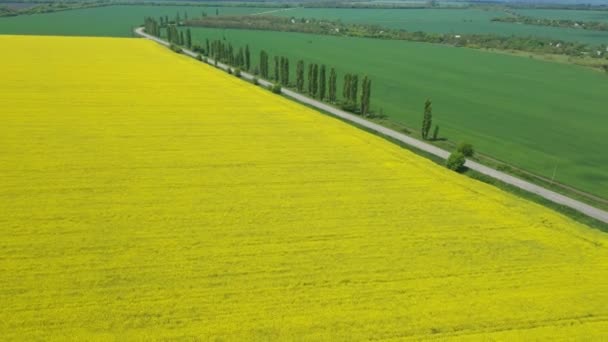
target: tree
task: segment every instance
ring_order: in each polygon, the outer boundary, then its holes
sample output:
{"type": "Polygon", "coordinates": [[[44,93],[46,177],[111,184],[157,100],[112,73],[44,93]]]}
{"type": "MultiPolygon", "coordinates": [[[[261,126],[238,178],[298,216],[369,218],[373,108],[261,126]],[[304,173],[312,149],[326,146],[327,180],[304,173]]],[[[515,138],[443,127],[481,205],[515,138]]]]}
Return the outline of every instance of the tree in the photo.
{"type": "Polygon", "coordinates": [[[365,76],[362,82],[361,106],[361,114],[365,116],[365,115],[369,114],[370,108],[371,86],[371,80],[366,76],[365,76]]]}
{"type": "Polygon", "coordinates": [[[457,151],[452,153],[449,157],[446,162],[446,167],[452,170],[457,171],[461,171],[463,168],[466,161],[465,156],[460,152],[457,151]]]}
{"type": "Polygon", "coordinates": [[[312,95],[314,96],[318,96],[318,85],[319,85],[318,81],[319,73],[319,69],[317,64],[314,64],[313,73],[313,84],[312,95]]]}
{"type": "Polygon", "coordinates": [[[310,95],[314,95],[313,90],[313,76],[314,66],[313,64],[309,64],[308,69],[308,92],[310,95]]]}
{"type": "Polygon", "coordinates": [[[185,41],[184,38],[184,36],[183,31],[180,31],[179,45],[182,45],[183,46],[185,41]]]}
{"type": "Polygon", "coordinates": [[[219,9],[216,9],[216,16],[219,16],[219,9]]]}
{"type": "Polygon", "coordinates": [[[432,125],[432,104],[431,102],[428,98],[425,103],[423,120],[421,133],[423,139],[427,139],[429,131],[432,125]]]}
{"type": "Polygon", "coordinates": [[[282,82],[285,86],[288,86],[289,84],[289,61],[287,57],[284,57],[281,74],[282,82]]]}
{"type": "Polygon", "coordinates": [[[246,45],[245,50],[245,68],[248,72],[250,69],[250,52],[249,47],[250,46],[246,45]]]}
{"type": "Polygon", "coordinates": [[[180,22],[181,21],[179,12],[177,12],[176,17],[176,19],[175,24],[179,26],[180,22]]]}
{"type": "Polygon", "coordinates": [[[358,76],[356,75],[352,75],[351,81],[350,84],[351,87],[350,92],[350,102],[354,105],[356,105],[357,101],[358,85],[358,76]]]}
{"type": "Polygon", "coordinates": [[[260,73],[261,77],[267,79],[268,77],[269,72],[268,71],[268,54],[264,51],[262,50],[260,53],[260,73]]]}
{"type": "Polygon", "coordinates": [[[208,57],[210,54],[210,44],[208,39],[206,39],[206,51],[205,51],[208,57]]]}
{"type": "Polygon", "coordinates": [[[277,82],[279,81],[280,75],[280,61],[278,56],[275,56],[274,59],[274,81],[277,82]]]}
{"type": "Polygon", "coordinates": [[[304,62],[301,60],[299,60],[296,66],[296,87],[298,91],[299,92],[303,92],[304,84],[304,62]]]}
{"type": "Polygon", "coordinates": [[[350,97],[351,87],[351,82],[352,78],[351,74],[347,74],[344,76],[343,89],[343,98],[344,102],[348,102],[351,96],[350,97]]]}
{"type": "Polygon", "coordinates": [[[235,60],[235,64],[240,68],[244,67],[245,63],[245,60],[243,48],[241,47],[238,52],[235,60]]]}
{"type": "Polygon", "coordinates": [[[471,157],[473,156],[475,152],[472,144],[464,142],[463,142],[459,144],[457,148],[457,151],[461,153],[466,157],[471,157]]]}
{"type": "Polygon", "coordinates": [[[192,46],[192,40],[191,31],[189,27],[186,32],[186,46],[189,48],[193,47],[192,46]]]}
{"type": "Polygon", "coordinates": [[[435,125],[435,128],[433,134],[433,140],[437,140],[438,139],[439,127],[438,125],[435,125]]]}
{"type": "Polygon", "coordinates": [[[329,79],[329,100],[330,102],[335,103],[337,98],[336,97],[336,90],[337,85],[336,84],[337,80],[337,76],[336,72],[334,68],[331,68],[329,79]]]}
{"type": "Polygon", "coordinates": [[[320,69],[319,80],[319,99],[322,100],[325,98],[326,90],[326,66],[322,65],[320,69]]]}
{"type": "Polygon", "coordinates": [[[285,57],[280,57],[280,69],[279,76],[280,84],[285,85],[284,81],[285,73],[285,57]]]}

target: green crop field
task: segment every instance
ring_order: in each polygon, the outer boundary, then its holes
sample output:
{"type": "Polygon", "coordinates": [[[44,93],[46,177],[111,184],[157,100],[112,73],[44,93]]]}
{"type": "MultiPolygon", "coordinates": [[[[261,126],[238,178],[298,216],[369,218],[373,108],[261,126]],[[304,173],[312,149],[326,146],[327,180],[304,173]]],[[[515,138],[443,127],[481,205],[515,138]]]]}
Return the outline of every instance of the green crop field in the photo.
{"type": "Polygon", "coordinates": [[[506,15],[503,11],[497,10],[463,9],[339,9],[322,8],[324,9],[296,9],[274,13],[278,15],[311,18],[318,18],[334,20],[341,20],[345,22],[375,24],[394,29],[405,29],[411,31],[418,31],[461,34],[474,33],[483,33],[505,35],[528,36],[536,36],[567,41],[573,41],[596,45],[608,43],[608,32],[594,31],[520,24],[513,23],[491,22],[492,18],[506,15]]]}
{"type": "Polygon", "coordinates": [[[190,17],[200,17],[203,10],[210,15],[215,15],[215,10],[219,10],[220,15],[236,15],[268,11],[268,8],[211,7],[181,6],[153,6],[113,6],[55,12],[51,13],[0,18],[0,34],[20,34],[53,35],[101,36],[132,37],[132,29],[142,23],[145,16],[157,17],[167,15],[173,18],[179,12],[182,17],[186,11],[190,17]]]}
{"type": "Polygon", "coordinates": [[[579,10],[565,10],[543,9],[524,9],[515,11],[518,13],[526,16],[538,18],[555,19],[561,19],[578,20],[587,21],[608,22],[608,11],[601,11],[579,10]]]}
{"type": "Polygon", "coordinates": [[[427,97],[433,100],[435,122],[440,125],[440,135],[456,142],[466,140],[475,144],[480,151],[550,178],[554,172],[556,180],[604,197],[608,197],[608,173],[605,167],[608,163],[606,132],[608,125],[605,96],[608,92],[608,76],[590,69],[474,50],[422,43],[309,35],[305,34],[238,30],[220,30],[197,28],[193,30],[194,42],[206,39],[224,38],[236,46],[251,44],[255,64],[260,48],[267,50],[272,55],[283,55],[290,58],[293,73],[297,59],[336,66],[340,77],[346,72],[367,73],[373,80],[373,106],[376,110],[380,108],[393,120],[418,130],[422,118],[423,104],[427,97]]]}

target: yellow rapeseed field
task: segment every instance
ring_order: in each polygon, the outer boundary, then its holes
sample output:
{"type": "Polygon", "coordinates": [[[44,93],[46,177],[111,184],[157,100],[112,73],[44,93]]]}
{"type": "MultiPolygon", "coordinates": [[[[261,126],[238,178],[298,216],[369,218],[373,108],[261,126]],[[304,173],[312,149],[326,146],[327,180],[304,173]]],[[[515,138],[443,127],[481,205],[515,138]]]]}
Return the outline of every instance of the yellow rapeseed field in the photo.
{"type": "Polygon", "coordinates": [[[0,36],[0,340],[202,340],[245,341],[276,340],[328,341],[428,339],[551,340],[608,340],[608,236],[549,210],[447,170],[386,141],[145,40],[134,39],[0,36]]]}

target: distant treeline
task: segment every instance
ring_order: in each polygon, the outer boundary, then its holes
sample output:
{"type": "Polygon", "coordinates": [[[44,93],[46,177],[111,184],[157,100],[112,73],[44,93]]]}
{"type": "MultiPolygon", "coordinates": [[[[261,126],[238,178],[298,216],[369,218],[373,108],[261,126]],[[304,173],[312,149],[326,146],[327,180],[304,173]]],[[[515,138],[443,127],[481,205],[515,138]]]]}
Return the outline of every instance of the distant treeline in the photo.
{"type": "Polygon", "coordinates": [[[107,2],[101,1],[94,1],[92,2],[19,2],[22,3],[35,3],[35,6],[22,8],[13,8],[3,5],[0,1],[0,17],[37,14],[44,13],[48,13],[68,10],[98,7],[111,5],[107,2]]]}
{"type": "Polygon", "coordinates": [[[503,3],[504,7],[515,9],[543,9],[566,10],[581,10],[604,11],[608,11],[608,4],[553,4],[549,3],[545,4],[540,4],[520,2],[521,3],[503,3]]]}
{"type": "Polygon", "coordinates": [[[591,21],[586,21],[563,19],[553,19],[539,18],[517,15],[513,15],[506,17],[501,17],[493,18],[492,21],[499,22],[514,23],[518,23],[530,25],[545,26],[565,28],[570,28],[590,30],[601,31],[608,31],[608,23],[591,21]]]}
{"type": "Polygon", "coordinates": [[[185,25],[213,28],[224,28],[294,32],[340,36],[375,38],[446,44],[459,47],[481,48],[505,50],[514,50],[538,53],[560,54],[571,56],[582,56],[589,55],[597,58],[606,56],[606,50],[604,46],[594,47],[581,43],[564,41],[553,39],[532,37],[503,36],[492,34],[447,34],[420,32],[411,32],[404,30],[390,29],[375,25],[361,24],[349,24],[338,21],[267,16],[222,16],[220,17],[206,17],[198,19],[185,21],[185,25]]]}

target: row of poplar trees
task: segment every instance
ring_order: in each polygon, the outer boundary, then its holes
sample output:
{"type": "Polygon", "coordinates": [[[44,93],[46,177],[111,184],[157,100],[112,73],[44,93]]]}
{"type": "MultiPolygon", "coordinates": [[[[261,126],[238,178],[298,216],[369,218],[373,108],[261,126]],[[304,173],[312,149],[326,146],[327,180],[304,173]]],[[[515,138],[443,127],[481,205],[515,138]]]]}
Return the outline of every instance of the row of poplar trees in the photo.
{"type": "MultiPolygon", "coordinates": [[[[327,78],[327,69],[326,65],[309,64],[307,72],[307,93],[311,96],[323,101],[326,100],[332,103],[338,103],[337,94],[337,74],[335,68],[331,68],[327,78]]],[[[347,74],[344,77],[341,108],[354,112],[358,111],[363,115],[370,114],[371,81],[366,75],[361,82],[361,91],[359,95],[359,75],[347,74]]],[[[215,40],[211,42],[207,38],[205,47],[195,46],[195,51],[201,52],[218,61],[247,70],[251,70],[251,59],[249,46],[236,50],[232,45],[221,40],[215,40]]],[[[269,56],[267,52],[262,50],[260,54],[259,71],[260,76],[265,79],[271,79],[276,83],[285,86],[290,86],[290,64],[288,57],[274,56],[274,70],[271,78],[269,64],[269,56]]],[[[145,18],[145,29],[147,33],[160,37],[160,28],[165,27],[167,31],[167,39],[172,44],[193,48],[191,33],[189,27],[185,32],[178,30],[177,25],[169,23],[167,18],[161,19],[162,25],[151,18],[145,18]]],[[[300,59],[296,65],[296,77],[295,84],[297,91],[303,93],[305,90],[305,63],[300,59]]],[[[179,22],[179,15],[175,20],[179,22]]]]}
{"type": "MultiPolygon", "coordinates": [[[[337,74],[335,68],[331,68],[327,77],[327,68],[325,65],[309,64],[307,70],[303,60],[299,60],[296,65],[296,73],[295,86],[298,92],[304,93],[305,92],[312,96],[321,100],[326,100],[332,103],[337,103],[337,74]]],[[[371,86],[371,81],[367,76],[363,78],[361,85],[361,93],[358,92],[359,84],[359,80],[357,75],[349,74],[344,75],[343,90],[343,99],[341,103],[343,108],[354,112],[358,110],[362,115],[366,115],[370,114],[371,86]]],[[[274,72],[270,76],[269,63],[269,54],[265,51],[260,51],[260,61],[259,70],[261,78],[271,79],[277,83],[286,86],[291,85],[289,79],[290,75],[288,58],[276,56],[274,58],[274,72]]]]}
{"type": "Polygon", "coordinates": [[[218,61],[247,70],[251,69],[251,58],[249,46],[248,44],[244,49],[241,46],[237,51],[230,43],[226,43],[221,40],[215,40],[210,42],[207,38],[205,45],[205,48],[200,47],[195,50],[201,52],[218,61]]]}
{"type": "Polygon", "coordinates": [[[187,29],[184,37],[184,31],[179,31],[175,25],[168,25],[167,28],[167,39],[170,43],[187,47],[188,48],[192,48],[192,38],[190,29],[187,29]]]}
{"type": "Polygon", "coordinates": [[[186,30],[184,36],[184,31],[179,31],[176,24],[169,24],[161,18],[161,23],[150,17],[146,17],[144,21],[144,26],[145,32],[149,34],[157,37],[161,37],[161,28],[165,28],[167,33],[167,40],[172,44],[184,46],[188,48],[192,48],[192,37],[190,27],[186,30]]]}

